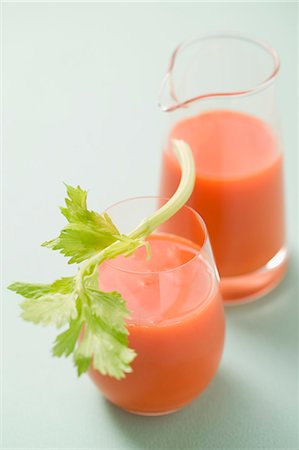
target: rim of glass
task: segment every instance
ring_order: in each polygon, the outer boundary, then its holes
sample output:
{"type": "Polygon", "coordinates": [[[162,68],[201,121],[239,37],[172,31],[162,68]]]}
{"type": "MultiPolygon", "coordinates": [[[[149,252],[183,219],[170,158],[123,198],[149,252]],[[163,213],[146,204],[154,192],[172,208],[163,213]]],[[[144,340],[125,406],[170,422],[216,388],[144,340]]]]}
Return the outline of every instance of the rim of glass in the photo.
{"type": "MultiPolygon", "coordinates": [[[[199,250],[195,252],[193,257],[185,263],[170,269],[158,271],[144,272],[146,271],[129,270],[118,266],[110,262],[115,261],[115,258],[111,259],[105,261],[105,263],[113,269],[127,273],[138,275],[145,275],[167,273],[174,272],[181,269],[185,267],[191,263],[202,253],[203,249],[207,243],[208,239],[208,231],[205,223],[203,219],[197,211],[191,207],[184,204],[180,210],[185,209],[191,212],[196,218],[200,224],[202,228],[204,234],[204,238],[199,250]]],[[[131,201],[140,200],[163,200],[167,201],[170,199],[166,197],[156,196],[137,196],[135,197],[131,197],[127,199],[121,200],[114,203],[105,209],[104,212],[109,214],[109,210],[117,206],[131,201]]],[[[208,262],[210,266],[210,261],[208,261],[208,262]]]]}
{"type": "Polygon", "coordinates": [[[158,98],[158,105],[161,110],[165,112],[171,112],[181,107],[185,107],[194,102],[202,99],[206,99],[218,97],[234,97],[247,96],[263,90],[273,83],[279,73],[280,67],[280,59],[278,53],[265,41],[253,38],[250,36],[242,33],[222,32],[216,32],[212,33],[206,33],[192,39],[184,41],[178,45],[172,53],[167,71],[163,79],[158,98]],[[257,46],[263,49],[272,57],[273,65],[272,72],[263,80],[251,88],[243,90],[203,94],[180,102],[176,96],[174,87],[171,79],[171,75],[178,55],[181,52],[187,47],[202,41],[214,40],[212,39],[228,39],[244,41],[257,46]],[[173,105],[168,106],[162,104],[162,94],[169,80],[170,87],[170,96],[176,103],[173,105]]]}

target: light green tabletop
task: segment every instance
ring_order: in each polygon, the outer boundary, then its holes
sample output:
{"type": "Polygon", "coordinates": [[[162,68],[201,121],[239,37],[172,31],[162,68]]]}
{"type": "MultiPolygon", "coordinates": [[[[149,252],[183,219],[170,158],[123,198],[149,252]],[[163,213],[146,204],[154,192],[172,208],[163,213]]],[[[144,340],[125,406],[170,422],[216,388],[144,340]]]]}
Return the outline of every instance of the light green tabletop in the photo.
{"type": "Polygon", "coordinates": [[[129,3],[45,3],[7,2],[3,4],[4,220],[3,253],[4,286],[14,280],[47,282],[73,272],[60,255],[38,247],[41,242],[56,235],[63,223],[57,208],[64,196],[63,180],[90,189],[91,206],[101,210],[115,201],[132,196],[157,194],[160,169],[161,146],[167,118],[156,107],[157,93],[172,50],[180,41],[207,31],[227,30],[242,31],[270,42],[281,56],[282,68],[277,85],[279,108],[284,136],[288,237],[291,256],[289,274],[276,290],[258,302],[226,310],[227,332],[224,355],[217,375],[203,395],[182,411],[169,416],[155,418],[137,417],[121,411],[104,400],[87,376],[77,379],[71,361],[51,358],[50,350],[56,330],[38,328],[19,319],[18,297],[4,290],[2,308],[2,448],[9,449],[218,449],[293,449],[298,448],[298,260],[296,252],[296,200],[297,108],[295,95],[297,70],[297,5],[293,3],[129,3]]]}

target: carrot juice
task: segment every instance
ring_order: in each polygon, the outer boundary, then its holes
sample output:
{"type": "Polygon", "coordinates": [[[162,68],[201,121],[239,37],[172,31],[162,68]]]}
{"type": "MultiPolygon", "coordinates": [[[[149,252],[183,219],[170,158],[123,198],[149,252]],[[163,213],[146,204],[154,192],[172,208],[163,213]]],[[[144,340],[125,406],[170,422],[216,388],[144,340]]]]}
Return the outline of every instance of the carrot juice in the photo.
{"type": "Polygon", "coordinates": [[[131,257],[120,256],[101,265],[99,282],[100,288],[106,291],[116,290],[121,293],[126,302],[131,314],[128,324],[130,347],[136,351],[137,356],[132,365],[133,371],[120,380],[102,375],[92,368],[89,372],[92,379],[110,401],[125,409],[138,414],[155,415],[163,414],[176,410],[194,399],[207,387],[217,370],[222,352],[224,339],[224,317],[222,303],[214,270],[198,245],[185,238],[167,233],[152,234],[148,239],[151,247],[151,258],[147,260],[145,248],[141,247],[131,257]]]}
{"type": "MultiPolygon", "coordinates": [[[[240,112],[225,110],[213,110],[178,122],[170,133],[169,139],[183,139],[189,144],[194,153],[197,175],[195,187],[188,204],[201,214],[207,225],[216,264],[222,280],[243,277],[264,267],[284,246],[284,209],[283,198],[282,157],[275,136],[267,124],[255,117],[240,112]]],[[[167,146],[164,152],[161,189],[161,196],[171,196],[179,183],[179,166],[167,146]]],[[[234,292],[228,292],[228,296],[233,296],[234,292]]]]}

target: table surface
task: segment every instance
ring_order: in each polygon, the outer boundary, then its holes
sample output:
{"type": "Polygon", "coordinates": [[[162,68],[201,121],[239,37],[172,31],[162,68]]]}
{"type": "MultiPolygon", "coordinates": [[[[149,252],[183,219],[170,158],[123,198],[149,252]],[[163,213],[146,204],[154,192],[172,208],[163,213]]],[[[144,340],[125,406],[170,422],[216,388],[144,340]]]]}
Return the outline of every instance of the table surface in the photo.
{"type": "Polygon", "coordinates": [[[19,319],[19,298],[4,289],[2,309],[3,366],[2,393],[2,448],[55,449],[165,449],[298,448],[298,268],[296,248],[296,74],[297,66],[296,39],[297,7],[296,3],[109,3],[7,3],[3,3],[3,39],[4,231],[3,248],[4,286],[14,280],[47,282],[61,275],[71,274],[72,270],[60,255],[39,247],[40,242],[55,235],[63,223],[57,208],[64,196],[63,181],[89,188],[91,205],[101,210],[115,201],[132,196],[156,194],[159,179],[162,133],[165,117],[156,106],[157,93],[172,50],[180,41],[203,32],[219,30],[243,31],[270,42],[281,54],[282,68],[277,85],[278,100],[284,135],[288,238],[291,256],[290,269],[283,283],[273,292],[257,302],[226,310],[227,334],[224,354],[218,374],[203,395],[182,411],[169,416],[155,418],[137,417],[123,412],[106,402],[86,376],[77,379],[71,360],[52,359],[49,352],[56,330],[36,327],[19,319]]]}

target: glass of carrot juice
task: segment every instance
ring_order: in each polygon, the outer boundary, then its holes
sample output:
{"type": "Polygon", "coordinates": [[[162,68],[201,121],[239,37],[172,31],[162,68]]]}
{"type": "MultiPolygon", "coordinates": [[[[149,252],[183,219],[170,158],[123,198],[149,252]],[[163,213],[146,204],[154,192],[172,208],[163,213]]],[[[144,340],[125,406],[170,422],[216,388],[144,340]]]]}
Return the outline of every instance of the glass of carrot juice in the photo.
{"type": "MultiPolygon", "coordinates": [[[[127,324],[129,335],[129,346],[138,353],[132,364],[132,372],[119,380],[102,375],[91,367],[88,374],[108,400],[129,412],[144,415],[162,415],[178,410],[199,396],[212,380],[218,367],[223,350],[225,326],[223,306],[219,288],[218,275],[211,250],[206,227],[198,213],[189,207],[185,206],[147,238],[152,254],[149,259],[145,247],[140,247],[130,257],[119,256],[102,264],[99,270],[99,288],[105,291],[118,291],[126,301],[130,314],[127,324]]],[[[138,222],[164,204],[166,200],[154,197],[128,199],[108,208],[107,212],[120,231],[126,233],[138,222]]]]}
{"type": "Polygon", "coordinates": [[[171,57],[168,70],[163,83],[159,100],[160,108],[168,113],[167,136],[164,144],[161,189],[161,196],[171,196],[179,181],[179,166],[169,150],[173,139],[182,139],[189,144],[193,152],[196,168],[195,188],[188,204],[200,213],[207,225],[212,247],[221,281],[221,290],[225,302],[233,304],[254,299],[271,290],[283,278],[287,265],[287,253],[285,243],[284,205],[283,190],[283,160],[274,91],[280,66],[278,55],[269,45],[246,36],[230,34],[209,34],[178,46],[171,57]]]}

